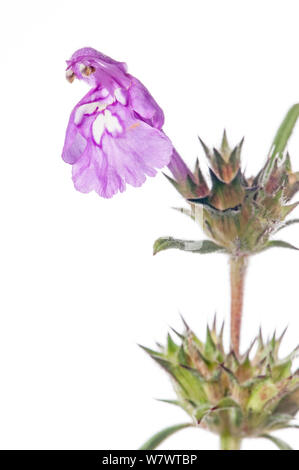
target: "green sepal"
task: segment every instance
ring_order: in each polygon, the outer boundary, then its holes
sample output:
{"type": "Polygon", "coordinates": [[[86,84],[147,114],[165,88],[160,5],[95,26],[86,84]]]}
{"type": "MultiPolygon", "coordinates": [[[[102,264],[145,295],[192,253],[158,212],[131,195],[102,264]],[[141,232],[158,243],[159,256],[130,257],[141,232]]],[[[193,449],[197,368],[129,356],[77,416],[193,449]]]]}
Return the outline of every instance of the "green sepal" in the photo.
{"type": "Polygon", "coordinates": [[[223,155],[225,160],[228,160],[229,157],[231,153],[230,145],[229,147],[227,136],[225,128],[224,130],[221,145],[221,152],[223,155]]]}
{"type": "Polygon", "coordinates": [[[153,355],[151,356],[163,369],[167,371],[170,375],[177,383],[181,390],[181,392],[185,399],[191,400],[200,403],[206,401],[206,395],[202,386],[199,372],[196,371],[183,364],[174,363],[170,360],[153,355]]]}
{"type": "Polygon", "coordinates": [[[212,170],[210,170],[211,177],[212,181],[212,188],[211,195],[208,199],[210,204],[214,207],[222,211],[223,211],[237,207],[244,201],[245,194],[245,190],[241,183],[241,174],[240,169],[234,178],[229,184],[222,182],[212,170]]]}
{"type": "Polygon", "coordinates": [[[216,346],[212,338],[210,330],[208,326],[207,325],[207,330],[205,348],[204,353],[205,357],[209,360],[213,360],[216,352],[217,350],[216,346]]]}
{"type": "Polygon", "coordinates": [[[154,255],[161,251],[169,249],[178,249],[184,251],[195,253],[204,254],[218,252],[225,252],[225,249],[222,247],[209,240],[196,241],[190,240],[185,240],[177,239],[170,237],[161,237],[155,241],[153,249],[153,253],[154,255]]]}
{"type": "Polygon", "coordinates": [[[165,173],[162,172],[163,174],[166,178],[174,187],[179,193],[183,195],[180,185],[177,181],[172,178],[165,173]]]}
{"type": "Polygon", "coordinates": [[[188,427],[192,427],[194,425],[191,423],[183,423],[181,424],[175,425],[164,429],[154,435],[142,445],[139,449],[140,450],[153,450],[157,448],[164,440],[172,435],[177,432],[183,429],[188,427]]]}
{"type": "Polygon", "coordinates": [[[286,357],[280,359],[279,348],[285,331],[280,335],[274,334],[264,341],[261,332],[257,337],[258,344],[254,354],[249,354],[254,342],[242,356],[236,355],[233,350],[226,352],[223,344],[222,329],[218,334],[216,322],[208,329],[205,341],[200,341],[185,321],[185,335],[179,335],[182,344],[176,345],[170,336],[165,347],[161,348],[162,353],[159,354],[149,349],[145,349],[156,362],[166,370],[171,377],[176,395],[175,400],[161,400],[181,408],[190,415],[192,419],[200,427],[222,435],[225,430],[229,430],[230,436],[255,437],[267,436],[275,430],[297,426],[295,416],[299,409],[299,370],[294,372],[291,367],[291,362],[298,352],[298,348],[286,357]],[[223,360],[218,360],[221,355],[223,360]]]}
{"type": "Polygon", "coordinates": [[[194,416],[197,422],[200,423],[207,414],[212,411],[212,410],[209,404],[203,404],[198,407],[197,408],[194,413],[194,416]]]}
{"type": "Polygon", "coordinates": [[[138,344],[138,346],[142,349],[148,354],[152,357],[155,358],[155,357],[159,357],[163,358],[164,356],[164,354],[153,350],[142,345],[138,344]]]}
{"type": "Polygon", "coordinates": [[[291,374],[292,365],[292,361],[290,360],[288,361],[280,363],[282,364],[274,365],[274,367],[272,369],[272,375],[273,379],[275,382],[281,380],[282,380],[290,376],[291,374]]]}
{"type": "Polygon", "coordinates": [[[195,413],[195,417],[198,422],[201,422],[205,417],[211,413],[219,412],[228,410],[232,409],[236,409],[238,412],[239,417],[238,415],[237,421],[240,422],[242,418],[242,412],[240,407],[239,404],[232,399],[228,397],[222,399],[218,402],[216,406],[211,407],[210,405],[204,404],[200,405],[196,410],[195,413]]]}
{"type": "Polygon", "coordinates": [[[251,410],[256,413],[260,412],[270,400],[277,396],[278,391],[277,387],[272,380],[267,377],[265,379],[255,385],[252,389],[250,399],[248,400],[247,407],[248,410],[251,410]]]}
{"type": "Polygon", "coordinates": [[[179,349],[179,347],[173,340],[170,334],[168,332],[167,341],[167,355],[170,356],[175,355],[179,349]]]}

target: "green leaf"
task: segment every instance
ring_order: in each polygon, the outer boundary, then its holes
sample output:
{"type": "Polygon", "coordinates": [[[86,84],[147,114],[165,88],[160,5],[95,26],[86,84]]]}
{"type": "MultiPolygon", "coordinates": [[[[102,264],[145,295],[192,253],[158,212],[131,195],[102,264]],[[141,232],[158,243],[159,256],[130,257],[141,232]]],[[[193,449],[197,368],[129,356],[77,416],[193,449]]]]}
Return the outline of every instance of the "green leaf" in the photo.
{"type": "Polygon", "coordinates": [[[139,450],[153,450],[157,448],[165,439],[177,432],[185,428],[193,426],[193,424],[191,423],[184,423],[176,425],[166,428],[154,435],[139,448],[139,450]]]}
{"type": "Polygon", "coordinates": [[[175,239],[171,237],[161,237],[155,241],[153,251],[154,255],[161,251],[174,248],[177,249],[189,252],[204,254],[216,252],[225,252],[224,248],[219,246],[213,242],[209,240],[196,241],[175,239]]]}
{"type": "Polygon", "coordinates": [[[264,176],[267,177],[273,167],[273,164],[277,156],[281,160],[284,151],[297,121],[299,116],[299,102],[290,108],[279,128],[274,138],[272,145],[270,149],[268,163],[265,169],[264,176]]]}
{"type": "Polygon", "coordinates": [[[267,439],[274,443],[280,450],[293,450],[287,443],[280,439],[276,437],[272,436],[268,434],[264,434],[259,437],[261,437],[267,439]]]}
{"type": "Polygon", "coordinates": [[[270,240],[272,241],[268,241],[261,251],[263,251],[267,249],[275,247],[286,248],[297,250],[299,250],[299,248],[298,248],[291,244],[287,242],[280,240],[270,240]]]}

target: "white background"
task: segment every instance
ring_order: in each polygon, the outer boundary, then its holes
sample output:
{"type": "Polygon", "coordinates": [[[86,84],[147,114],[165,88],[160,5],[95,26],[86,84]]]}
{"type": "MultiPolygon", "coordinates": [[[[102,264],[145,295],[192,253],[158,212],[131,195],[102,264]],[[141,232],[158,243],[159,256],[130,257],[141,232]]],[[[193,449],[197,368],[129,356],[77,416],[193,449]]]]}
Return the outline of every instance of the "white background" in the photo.
{"type": "MultiPolygon", "coordinates": [[[[223,255],[200,256],[171,251],[152,257],[152,242],[161,235],[200,239],[202,235],[190,220],[170,209],[183,202],[161,174],[138,189],[131,188],[110,200],[101,199],[95,194],[83,195],[74,190],[71,179],[71,168],[60,159],[69,112],[87,90],[86,85],[77,81],[71,86],[64,79],[65,61],[78,48],[90,46],[128,64],[130,72],[144,82],[166,113],[165,130],[187,162],[192,166],[197,155],[203,157],[197,138],[198,133],[209,145],[218,145],[224,126],[233,145],[246,136],[243,156],[247,174],[256,173],[263,163],[274,133],[288,108],[299,99],[299,6],[297,1],[164,0],[138,1],[2,1],[0,14],[1,56],[1,170],[0,174],[1,216],[0,425],[0,447],[5,449],[133,449],[162,427],[188,420],[184,412],[153,399],[174,397],[170,383],[163,371],[137,347],[137,343],[153,347],[156,340],[163,341],[169,325],[181,330],[179,310],[201,337],[216,310],[220,320],[229,317],[228,262],[223,255]]],[[[286,353],[298,343],[298,277],[299,255],[295,252],[277,249],[253,258],[249,270],[242,342],[245,349],[261,323],[266,334],[290,324],[283,349],[286,353]]],[[[200,430],[193,429],[183,431],[165,442],[164,449],[217,449],[217,438],[200,430]]],[[[289,146],[295,170],[299,168],[299,132],[298,128],[289,146]]],[[[289,430],[276,433],[298,450],[298,432],[289,430]]],[[[243,449],[274,449],[267,441],[247,440],[243,449]]],[[[298,245],[298,227],[285,230],[284,238],[298,245]]]]}

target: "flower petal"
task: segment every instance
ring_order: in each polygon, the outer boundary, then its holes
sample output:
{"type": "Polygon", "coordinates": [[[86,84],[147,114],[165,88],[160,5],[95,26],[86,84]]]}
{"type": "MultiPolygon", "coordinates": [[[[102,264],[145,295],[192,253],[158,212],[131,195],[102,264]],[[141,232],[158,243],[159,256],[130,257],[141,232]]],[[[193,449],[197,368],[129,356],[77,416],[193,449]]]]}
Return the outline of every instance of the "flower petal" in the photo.
{"type": "Polygon", "coordinates": [[[129,89],[129,95],[131,100],[131,104],[135,112],[146,122],[152,126],[161,129],[164,123],[164,114],[162,110],[158,105],[154,99],[144,85],[140,81],[133,77],[132,78],[132,83],[129,89]]]}
{"type": "Polygon", "coordinates": [[[67,130],[62,156],[65,161],[73,165],[73,179],[75,187],[82,192],[96,191],[100,195],[104,197],[110,197],[119,191],[124,191],[127,183],[138,187],[146,180],[146,176],[154,176],[157,169],[169,164],[173,149],[171,142],[161,129],[164,122],[163,112],[145,87],[135,78],[127,73],[126,64],[114,60],[91,48],[84,48],[75,52],[68,62],[67,75],[72,79],[76,77],[85,81],[93,87],[90,91],[76,106],[71,114],[67,130]]]}
{"type": "Polygon", "coordinates": [[[87,141],[90,136],[90,128],[94,120],[96,114],[113,102],[113,98],[108,93],[106,89],[98,88],[89,91],[80,101],[75,107],[71,113],[66,133],[65,141],[62,153],[62,158],[66,163],[73,164],[81,157],[86,148],[87,141]]]}
{"type": "Polygon", "coordinates": [[[97,113],[90,117],[85,117],[84,120],[88,122],[89,130],[85,129],[85,136],[89,135],[87,146],[82,155],[73,165],[73,179],[76,189],[85,193],[93,190],[103,197],[112,197],[115,193],[124,191],[127,183],[136,187],[142,185],[145,181],[147,176],[154,176],[157,168],[161,168],[169,163],[172,153],[172,144],[164,133],[135,118],[129,108],[116,103],[111,105],[103,112],[97,113]],[[94,125],[99,121],[99,126],[94,125]],[[101,131],[101,135],[96,134],[101,131]]]}
{"type": "Polygon", "coordinates": [[[153,176],[156,174],[156,168],[161,168],[169,163],[172,153],[173,148],[171,142],[165,134],[157,129],[153,128],[141,120],[135,119],[129,109],[118,104],[109,106],[109,109],[113,115],[117,115],[123,126],[126,130],[114,138],[108,132],[103,136],[102,147],[109,163],[126,182],[134,186],[139,186],[146,180],[146,175],[153,176]]]}
{"type": "Polygon", "coordinates": [[[110,198],[119,191],[122,192],[125,190],[125,183],[117,173],[114,168],[109,166],[107,160],[100,147],[89,144],[87,149],[78,162],[73,165],[72,170],[72,176],[75,188],[82,193],[87,193],[93,191],[97,192],[101,197],[110,198]]]}
{"type": "Polygon", "coordinates": [[[112,93],[115,86],[128,87],[130,84],[130,77],[127,73],[127,67],[125,63],[116,61],[111,58],[92,48],[83,48],[78,50],[74,53],[69,61],[67,61],[67,70],[72,70],[75,75],[78,79],[83,80],[92,86],[103,85],[112,93]],[[89,74],[84,74],[85,67],[90,67],[93,72],[89,74]]]}

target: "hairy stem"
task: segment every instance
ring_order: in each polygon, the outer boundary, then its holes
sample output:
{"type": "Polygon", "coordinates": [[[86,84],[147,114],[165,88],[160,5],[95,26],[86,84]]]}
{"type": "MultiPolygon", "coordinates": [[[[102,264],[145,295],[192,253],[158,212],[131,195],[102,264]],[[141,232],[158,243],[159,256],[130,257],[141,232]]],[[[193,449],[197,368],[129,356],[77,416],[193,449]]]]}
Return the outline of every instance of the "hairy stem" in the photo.
{"type": "Polygon", "coordinates": [[[238,438],[230,435],[231,434],[225,433],[224,432],[221,436],[221,450],[240,450],[241,444],[241,439],[238,438]]]}
{"type": "Polygon", "coordinates": [[[230,260],[230,272],[231,294],[231,346],[237,356],[239,354],[240,338],[241,326],[242,320],[243,300],[244,284],[246,272],[247,264],[247,256],[233,256],[230,260]]]}

